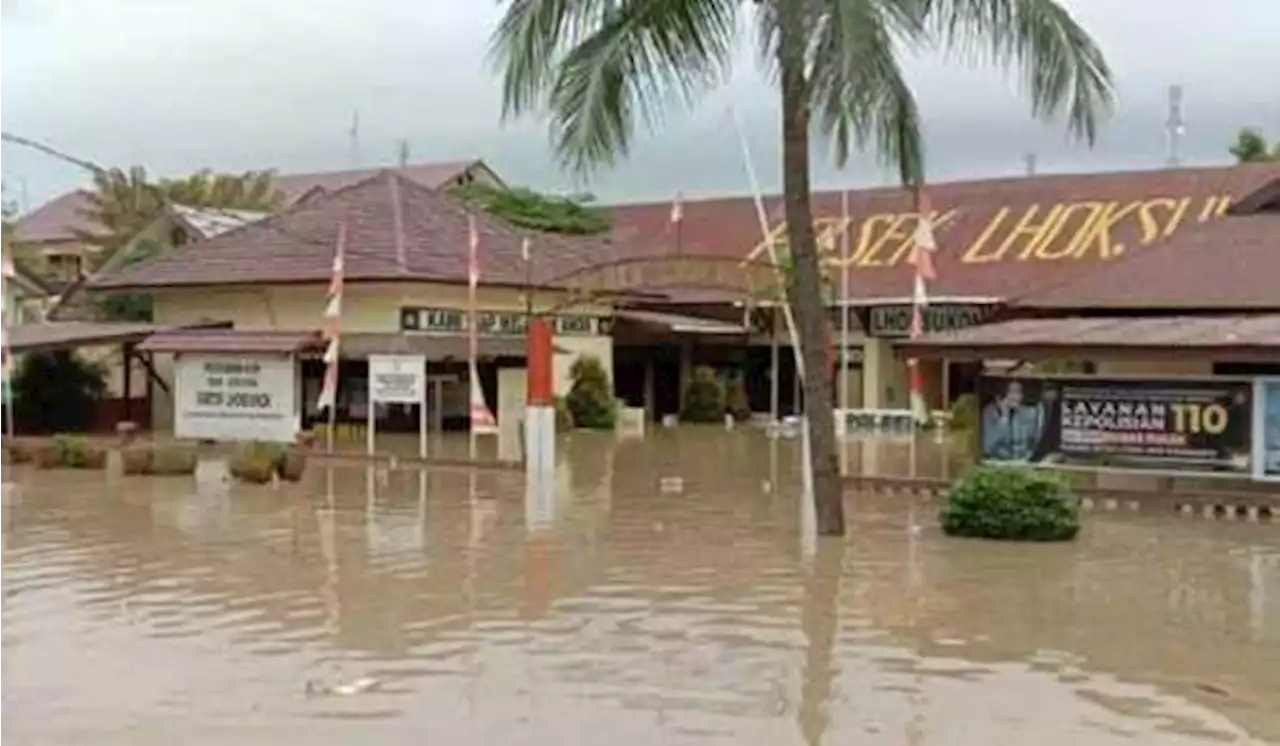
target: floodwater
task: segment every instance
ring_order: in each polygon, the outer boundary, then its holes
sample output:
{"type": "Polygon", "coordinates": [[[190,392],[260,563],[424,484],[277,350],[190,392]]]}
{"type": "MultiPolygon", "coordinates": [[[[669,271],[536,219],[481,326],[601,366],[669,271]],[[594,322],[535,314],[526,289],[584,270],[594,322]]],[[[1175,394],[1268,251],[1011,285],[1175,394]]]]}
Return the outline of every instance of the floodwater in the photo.
{"type": "Polygon", "coordinates": [[[419,744],[957,744],[1199,744],[1280,742],[1280,527],[1176,517],[1173,513],[1091,514],[1077,543],[1029,546],[947,539],[935,527],[936,503],[901,495],[848,495],[850,536],[821,542],[810,556],[799,537],[794,442],[771,443],[753,432],[689,431],[618,443],[608,436],[576,433],[561,443],[562,466],[554,496],[527,499],[519,472],[382,471],[314,466],[302,485],[244,488],[182,478],[109,480],[98,474],[6,469],[3,520],[3,736],[6,744],[419,744]]]}

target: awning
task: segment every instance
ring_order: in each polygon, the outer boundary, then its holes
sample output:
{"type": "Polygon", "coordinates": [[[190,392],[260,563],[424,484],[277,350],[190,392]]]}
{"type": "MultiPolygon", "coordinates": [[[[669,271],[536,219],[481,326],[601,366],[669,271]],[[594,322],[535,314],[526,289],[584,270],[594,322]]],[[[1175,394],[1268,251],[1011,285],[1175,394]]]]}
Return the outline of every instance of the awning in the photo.
{"type": "MultiPolygon", "coordinates": [[[[66,321],[19,325],[7,329],[7,346],[11,352],[18,353],[141,342],[157,332],[176,330],[171,324],[162,326],[148,323],[66,321]]],[[[204,324],[199,328],[208,328],[211,324],[204,324]]]]}
{"type": "Polygon", "coordinates": [[[663,312],[629,309],[616,309],[613,315],[617,318],[638,323],[662,326],[676,333],[733,335],[747,334],[750,330],[742,324],[713,319],[663,312]]]}
{"type": "Polygon", "coordinates": [[[950,332],[930,334],[915,340],[900,340],[894,344],[900,356],[927,359],[1018,359],[1085,359],[1177,357],[1192,353],[1202,353],[1220,360],[1255,361],[1280,361],[1280,314],[1253,315],[1094,317],[1020,319],[976,326],[950,332]]]}
{"type": "Polygon", "coordinates": [[[315,332],[222,329],[187,329],[163,331],[153,334],[138,346],[139,350],[164,353],[264,354],[293,354],[310,347],[317,347],[321,341],[315,332]]]}

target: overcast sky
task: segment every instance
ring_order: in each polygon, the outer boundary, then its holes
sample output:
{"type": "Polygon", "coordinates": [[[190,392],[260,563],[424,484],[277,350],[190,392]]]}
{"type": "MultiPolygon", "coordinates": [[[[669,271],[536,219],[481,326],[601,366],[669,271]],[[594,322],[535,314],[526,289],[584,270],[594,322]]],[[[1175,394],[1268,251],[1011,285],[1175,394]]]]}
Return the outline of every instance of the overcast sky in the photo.
{"type": "MultiPolygon", "coordinates": [[[[395,163],[397,140],[408,139],[413,161],[483,157],[509,181],[558,190],[577,186],[554,166],[543,127],[534,121],[503,125],[499,120],[498,82],[484,55],[500,6],[481,0],[1,0],[0,75],[4,130],[43,140],[105,165],[142,164],[158,174],[176,174],[208,166],[220,170],[275,168],[285,172],[347,168],[353,161],[348,135],[353,108],[360,111],[358,163],[363,166],[395,163]]],[[[1182,150],[1187,163],[1226,162],[1225,149],[1240,126],[1259,126],[1280,137],[1280,0],[1064,0],[1101,44],[1117,75],[1120,103],[1095,150],[1067,142],[1062,124],[1031,121],[1014,82],[993,69],[966,69],[934,59],[911,60],[910,69],[926,117],[930,177],[935,180],[1022,173],[1025,152],[1035,151],[1041,172],[1156,167],[1164,161],[1167,87],[1174,82],[1185,86],[1187,131],[1182,150]]],[[[678,189],[690,194],[746,191],[744,170],[727,111],[731,101],[741,109],[762,178],[770,188],[780,181],[776,95],[758,76],[748,49],[732,81],[692,111],[672,109],[661,131],[645,136],[628,162],[598,175],[587,187],[604,200],[667,199],[678,189]]],[[[6,143],[1,163],[8,197],[25,197],[31,206],[85,180],[75,169],[6,143]]],[[[886,177],[871,157],[861,157],[842,174],[817,158],[815,180],[822,186],[882,182],[886,177]]]]}

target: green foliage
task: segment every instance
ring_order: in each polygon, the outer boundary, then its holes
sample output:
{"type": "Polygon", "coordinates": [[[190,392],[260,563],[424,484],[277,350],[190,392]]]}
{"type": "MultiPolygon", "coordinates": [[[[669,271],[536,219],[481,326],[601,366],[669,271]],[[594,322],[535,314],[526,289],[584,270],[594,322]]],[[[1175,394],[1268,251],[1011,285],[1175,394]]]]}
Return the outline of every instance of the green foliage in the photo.
{"type": "Polygon", "coordinates": [[[700,366],[693,370],[692,379],[685,388],[684,400],[680,414],[681,421],[704,423],[723,421],[726,408],[725,391],[718,378],[714,369],[706,366],[700,366]]]}
{"type": "Polygon", "coordinates": [[[167,204],[173,203],[200,208],[271,210],[280,203],[283,196],[273,188],[273,172],[247,172],[243,174],[216,174],[206,169],[184,178],[152,181],[143,167],[135,166],[126,171],[117,168],[100,172],[94,175],[94,188],[88,193],[90,206],[85,216],[94,226],[92,230],[79,232],[76,236],[86,243],[103,247],[102,257],[105,262],[118,250],[126,246],[142,231],[162,214],[167,204]]]}
{"type": "Polygon", "coordinates": [[[229,472],[238,480],[254,484],[263,484],[271,481],[272,477],[277,475],[284,481],[300,481],[305,472],[307,457],[305,450],[296,446],[285,447],[279,444],[254,441],[240,446],[233,454],[229,464],[229,472]]]}
{"type": "Polygon", "coordinates": [[[153,300],[151,295],[134,293],[114,293],[93,299],[100,319],[107,321],[149,322],[153,320],[153,300]]]}
{"type": "Polygon", "coordinates": [[[83,431],[90,428],[99,402],[105,394],[104,370],[86,361],[69,351],[59,351],[28,353],[23,356],[13,379],[14,411],[16,419],[25,429],[36,432],[68,432],[83,431]]]}
{"type": "Polygon", "coordinates": [[[569,431],[575,428],[575,423],[573,414],[569,407],[565,397],[556,397],[555,402],[555,427],[557,432],[564,432],[569,431]]]}
{"type": "Polygon", "coordinates": [[[751,412],[743,373],[737,372],[730,377],[725,388],[725,409],[738,421],[745,421],[750,418],[751,412]]]}
{"type": "Polygon", "coordinates": [[[36,460],[41,468],[101,469],[105,466],[106,455],[104,449],[89,444],[84,438],[63,434],[59,434],[37,451],[36,460]]]}
{"type": "Polygon", "coordinates": [[[583,355],[574,362],[570,370],[572,385],[566,399],[566,404],[576,427],[595,429],[611,429],[615,426],[616,412],[616,401],[613,395],[612,386],[601,362],[593,356],[583,355]]]}
{"type": "Polygon", "coordinates": [[[593,234],[611,229],[611,220],[605,212],[586,207],[589,197],[556,197],[542,194],[526,188],[497,186],[478,182],[453,187],[448,191],[454,197],[517,226],[543,232],[571,234],[593,234]]]}
{"type": "Polygon", "coordinates": [[[977,396],[971,393],[967,393],[958,397],[952,404],[950,422],[950,428],[954,431],[969,431],[978,428],[980,410],[977,396]]]}
{"type": "Polygon", "coordinates": [[[1245,128],[1239,132],[1236,142],[1229,148],[1229,152],[1236,158],[1238,163],[1280,161],[1280,142],[1275,143],[1273,148],[1269,145],[1267,140],[1260,130],[1252,128],[1245,128]]]}
{"type": "Polygon", "coordinates": [[[229,465],[229,472],[238,480],[254,484],[268,483],[277,472],[284,457],[284,449],[277,444],[254,441],[240,446],[232,456],[229,465]]]}
{"type": "Polygon", "coordinates": [[[126,474],[151,475],[190,475],[195,473],[197,465],[197,454],[195,448],[189,445],[176,443],[166,444],[139,444],[128,447],[122,451],[122,471],[126,474]]]}
{"type": "Polygon", "coordinates": [[[1030,541],[1064,541],[1074,539],[1080,528],[1078,503],[1067,486],[1054,475],[1025,468],[997,467],[977,467],[970,470],[953,485],[940,515],[941,528],[947,535],[979,538],[1030,541]]]}

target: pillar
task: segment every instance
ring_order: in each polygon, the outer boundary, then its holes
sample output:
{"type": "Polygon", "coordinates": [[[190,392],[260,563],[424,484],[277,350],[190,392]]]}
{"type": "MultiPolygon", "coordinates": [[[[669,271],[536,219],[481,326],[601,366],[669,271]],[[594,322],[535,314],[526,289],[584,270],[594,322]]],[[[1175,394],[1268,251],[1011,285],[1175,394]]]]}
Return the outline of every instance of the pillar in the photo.
{"type": "Polygon", "coordinates": [[[555,458],[555,403],[552,366],[553,350],[551,326],[546,319],[540,317],[532,319],[528,329],[527,344],[527,360],[528,366],[526,395],[525,440],[525,463],[528,485],[549,483],[554,472],[555,458]]]}

